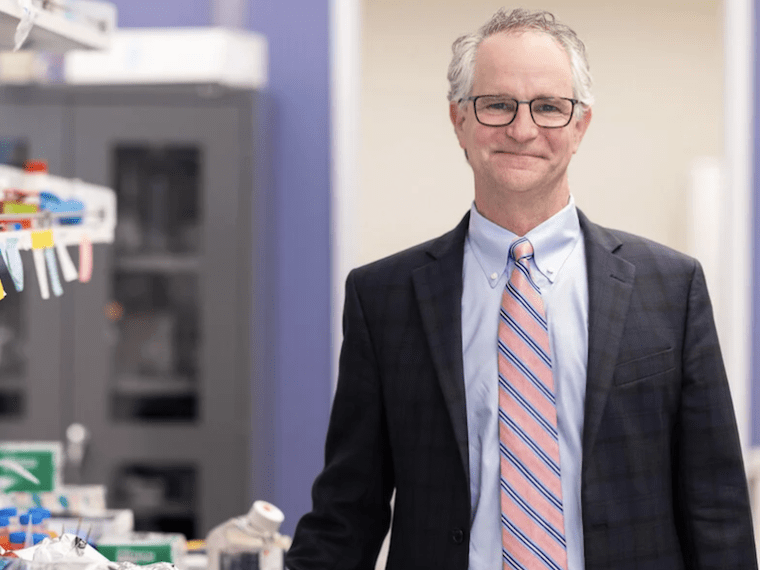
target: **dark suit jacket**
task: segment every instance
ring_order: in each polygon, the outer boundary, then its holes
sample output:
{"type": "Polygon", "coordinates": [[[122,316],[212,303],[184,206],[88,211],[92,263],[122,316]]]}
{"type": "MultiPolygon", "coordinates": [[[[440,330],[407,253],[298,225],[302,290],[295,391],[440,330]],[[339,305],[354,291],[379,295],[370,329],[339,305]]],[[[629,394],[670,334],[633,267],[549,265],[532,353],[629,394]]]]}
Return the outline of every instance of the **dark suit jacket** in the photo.
{"type": "MultiPolygon", "coordinates": [[[[733,410],[703,273],[696,260],[642,238],[596,226],[579,213],[584,237],[589,285],[589,345],[581,485],[586,570],[652,570],[757,568],[747,488],[733,410]]],[[[292,570],[331,569],[371,570],[390,521],[389,498],[397,490],[387,569],[467,570],[470,521],[469,468],[461,333],[462,253],[469,219],[467,215],[457,228],[437,239],[353,271],[347,281],[339,376],[326,443],[326,465],[313,486],[313,510],[300,520],[285,564],[292,570]]]]}

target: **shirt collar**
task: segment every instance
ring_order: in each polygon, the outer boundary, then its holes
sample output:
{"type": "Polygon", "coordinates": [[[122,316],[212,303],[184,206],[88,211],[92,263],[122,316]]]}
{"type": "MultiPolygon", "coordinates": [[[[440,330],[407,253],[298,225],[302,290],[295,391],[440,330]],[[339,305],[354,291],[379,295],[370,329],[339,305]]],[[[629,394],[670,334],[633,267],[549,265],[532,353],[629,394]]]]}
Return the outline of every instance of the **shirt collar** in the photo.
{"type": "MultiPolygon", "coordinates": [[[[581,231],[574,199],[571,194],[567,205],[557,213],[526,234],[534,249],[534,262],[536,267],[550,282],[554,282],[566,260],[581,237],[581,231]]],[[[519,236],[485,218],[478,211],[473,201],[469,223],[468,238],[473,253],[492,288],[499,283],[499,278],[507,271],[510,245],[519,236]]]]}

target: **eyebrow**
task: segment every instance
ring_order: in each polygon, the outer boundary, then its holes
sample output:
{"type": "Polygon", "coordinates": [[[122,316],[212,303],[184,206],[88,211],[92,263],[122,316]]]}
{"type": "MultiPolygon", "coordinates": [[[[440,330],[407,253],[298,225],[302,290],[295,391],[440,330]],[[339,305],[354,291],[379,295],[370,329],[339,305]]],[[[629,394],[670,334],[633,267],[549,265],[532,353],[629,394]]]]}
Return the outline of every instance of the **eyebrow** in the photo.
{"type": "MultiPolygon", "coordinates": [[[[572,95],[568,96],[552,94],[545,93],[541,93],[530,98],[529,100],[544,98],[572,98],[572,95]]],[[[518,97],[510,93],[485,93],[480,96],[483,96],[508,97],[519,101],[518,97]]]]}

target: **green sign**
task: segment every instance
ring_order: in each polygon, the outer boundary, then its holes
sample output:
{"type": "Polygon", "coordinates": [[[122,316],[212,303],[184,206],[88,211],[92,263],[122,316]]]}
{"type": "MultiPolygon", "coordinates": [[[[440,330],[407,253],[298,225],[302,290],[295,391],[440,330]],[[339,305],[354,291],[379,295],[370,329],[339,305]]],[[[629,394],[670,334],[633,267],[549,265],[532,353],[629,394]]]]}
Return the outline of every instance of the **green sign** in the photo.
{"type": "Polygon", "coordinates": [[[178,558],[186,551],[186,541],[182,535],[174,533],[155,533],[133,532],[125,536],[110,536],[101,537],[98,541],[97,550],[112,562],[129,562],[139,565],[147,565],[162,562],[177,563],[178,558]]]}
{"type": "Polygon", "coordinates": [[[47,492],[55,490],[58,484],[58,467],[61,448],[59,443],[46,444],[42,443],[34,443],[29,445],[0,443],[0,492],[4,493],[17,492],[47,492]]]}
{"type": "Polygon", "coordinates": [[[172,555],[172,546],[168,543],[163,544],[143,545],[121,545],[109,544],[107,545],[99,544],[97,548],[100,553],[113,562],[129,562],[139,565],[146,565],[158,562],[173,562],[172,555]]]}

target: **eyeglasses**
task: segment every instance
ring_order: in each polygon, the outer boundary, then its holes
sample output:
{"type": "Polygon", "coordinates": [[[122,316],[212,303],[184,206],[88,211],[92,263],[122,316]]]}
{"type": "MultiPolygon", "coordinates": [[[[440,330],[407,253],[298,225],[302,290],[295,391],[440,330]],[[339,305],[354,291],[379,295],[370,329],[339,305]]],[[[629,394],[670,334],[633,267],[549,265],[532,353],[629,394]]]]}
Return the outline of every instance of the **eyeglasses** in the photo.
{"type": "Polygon", "coordinates": [[[476,118],[478,122],[486,126],[499,127],[506,126],[512,123],[516,117],[520,104],[528,105],[532,119],[537,126],[544,128],[561,128],[567,126],[572,119],[574,108],[579,101],[574,99],[559,97],[542,97],[527,101],[520,101],[509,97],[498,95],[480,95],[463,99],[459,101],[472,101],[476,118]]]}

